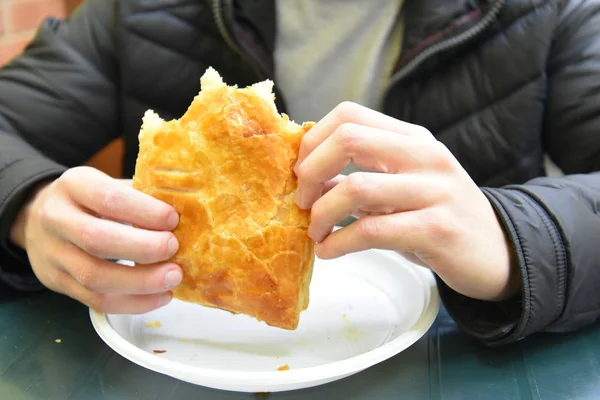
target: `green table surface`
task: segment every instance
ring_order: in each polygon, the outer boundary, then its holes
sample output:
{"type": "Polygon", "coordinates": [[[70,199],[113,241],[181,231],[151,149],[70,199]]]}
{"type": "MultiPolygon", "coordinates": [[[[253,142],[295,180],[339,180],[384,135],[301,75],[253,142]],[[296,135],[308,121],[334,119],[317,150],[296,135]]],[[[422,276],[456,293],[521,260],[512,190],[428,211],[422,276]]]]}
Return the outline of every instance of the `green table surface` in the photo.
{"type": "Polygon", "coordinates": [[[85,307],[63,296],[48,292],[16,298],[0,300],[0,400],[38,399],[129,399],[250,399],[257,398],[280,399],[526,399],[600,399],[600,324],[568,335],[538,334],[516,344],[495,349],[486,348],[459,331],[443,309],[429,333],[410,348],[390,360],[348,378],[322,386],[299,391],[269,394],[232,393],[195,386],[139,367],[112,351],[95,333],[85,307]]]}

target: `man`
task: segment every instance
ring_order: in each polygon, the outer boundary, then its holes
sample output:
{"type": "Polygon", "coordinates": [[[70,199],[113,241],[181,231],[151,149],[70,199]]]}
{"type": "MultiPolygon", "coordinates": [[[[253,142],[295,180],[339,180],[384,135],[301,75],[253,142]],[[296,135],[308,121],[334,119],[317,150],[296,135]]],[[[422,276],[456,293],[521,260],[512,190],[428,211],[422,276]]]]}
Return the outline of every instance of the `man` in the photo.
{"type": "Polygon", "coordinates": [[[180,116],[199,89],[198,78],[209,65],[217,69],[228,83],[244,86],[269,77],[275,80],[279,110],[287,112],[297,121],[320,120],[304,139],[295,173],[299,176],[298,205],[312,209],[311,234],[319,257],[330,258],[369,248],[393,249],[437,272],[444,304],[463,329],[490,346],[511,342],[538,331],[568,331],[594,322],[600,313],[600,245],[600,213],[600,0],[535,1],[527,0],[379,0],[375,1],[259,0],[250,1],[214,0],[89,0],[67,21],[48,20],[26,52],[0,71],[0,265],[5,286],[28,291],[42,284],[102,311],[131,313],[148,311],[171,301],[170,289],[182,279],[178,265],[166,262],[179,246],[171,232],[178,220],[172,208],[92,169],[77,167],[112,139],[122,134],[126,142],[124,174],[131,177],[135,164],[138,132],[143,111],[150,108],[169,119],[180,116]],[[567,174],[563,177],[544,177],[543,159],[545,152],[567,174]],[[125,258],[149,266],[130,268],[107,262],[106,258],[125,258]],[[353,214],[360,219],[331,235],[331,226],[353,214]],[[346,177],[339,173],[361,170],[346,177]]]}

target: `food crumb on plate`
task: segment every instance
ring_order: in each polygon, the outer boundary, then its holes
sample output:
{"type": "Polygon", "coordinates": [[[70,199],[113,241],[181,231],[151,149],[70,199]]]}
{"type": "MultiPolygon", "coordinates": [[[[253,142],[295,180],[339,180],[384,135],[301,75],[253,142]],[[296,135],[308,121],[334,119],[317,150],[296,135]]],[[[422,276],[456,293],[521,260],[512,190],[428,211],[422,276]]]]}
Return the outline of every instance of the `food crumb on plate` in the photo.
{"type": "Polygon", "coordinates": [[[153,353],[157,354],[161,354],[166,352],[166,350],[153,350],[153,353]]]}
{"type": "Polygon", "coordinates": [[[55,339],[55,342],[60,344],[62,341],[60,338],[56,338],[58,339],[55,339]]]}
{"type": "Polygon", "coordinates": [[[159,321],[154,320],[150,320],[145,322],[145,325],[150,328],[160,328],[162,325],[163,324],[159,321]]]}
{"type": "Polygon", "coordinates": [[[345,339],[351,342],[357,342],[361,339],[362,335],[355,327],[350,326],[345,329],[345,339]]]}
{"type": "Polygon", "coordinates": [[[286,364],[286,365],[281,366],[276,369],[279,371],[285,371],[290,369],[289,365],[286,364]]]}

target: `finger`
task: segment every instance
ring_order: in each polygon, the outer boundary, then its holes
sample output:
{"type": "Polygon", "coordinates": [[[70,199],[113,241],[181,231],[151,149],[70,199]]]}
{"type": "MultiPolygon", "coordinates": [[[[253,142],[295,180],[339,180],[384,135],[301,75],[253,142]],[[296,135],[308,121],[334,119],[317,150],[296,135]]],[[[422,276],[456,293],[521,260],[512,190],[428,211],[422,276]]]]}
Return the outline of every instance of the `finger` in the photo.
{"type": "Polygon", "coordinates": [[[113,220],[126,222],[142,228],[154,230],[172,230],[178,225],[178,215],[173,207],[151,196],[134,189],[125,182],[121,182],[93,168],[82,167],[69,170],[59,179],[59,184],[66,186],[68,195],[78,204],[102,216],[113,220]]]}
{"type": "Polygon", "coordinates": [[[346,124],[341,126],[307,157],[297,170],[298,181],[297,204],[302,208],[310,208],[320,195],[325,182],[336,176],[350,163],[362,169],[387,173],[397,173],[402,171],[425,170],[441,167],[443,162],[451,165],[453,158],[442,145],[435,141],[404,137],[387,131],[351,124],[346,124]]]}
{"type": "Polygon", "coordinates": [[[323,241],[315,245],[315,251],[318,257],[325,259],[337,258],[347,254],[372,249],[394,250],[404,253],[417,253],[425,249],[432,238],[429,222],[422,216],[420,211],[409,211],[409,212],[380,216],[371,216],[360,219],[347,226],[332,233],[323,241]]]}
{"type": "Polygon", "coordinates": [[[122,184],[126,186],[132,187],[133,185],[133,180],[131,179],[118,179],[117,181],[122,184]]]}
{"type": "Polygon", "coordinates": [[[346,175],[342,175],[340,174],[325,183],[323,187],[322,194],[323,195],[327,193],[336,186],[345,180],[347,177],[346,175]]]}
{"type": "Polygon", "coordinates": [[[398,254],[410,262],[417,265],[425,268],[429,268],[429,267],[425,262],[415,255],[411,253],[406,253],[398,252],[398,254]]]}
{"type": "MultiPolygon", "coordinates": [[[[341,174],[337,176],[324,183],[321,193],[321,195],[323,195],[328,192],[337,185],[347,178],[347,176],[345,175],[341,175],[341,174]]],[[[298,202],[299,196],[298,190],[296,190],[295,195],[296,202],[298,202]]]]}
{"type": "Polygon", "coordinates": [[[139,265],[132,267],[114,263],[91,256],[74,245],[68,244],[61,260],[61,265],[80,285],[93,292],[101,293],[148,294],[161,293],[174,288],[182,281],[182,271],[176,264],[172,263],[148,265],[139,265]]]}
{"type": "Polygon", "coordinates": [[[124,259],[143,264],[151,264],[167,260],[175,254],[178,248],[178,241],[172,232],[161,232],[141,229],[94,217],[79,209],[74,205],[67,202],[56,202],[53,207],[46,212],[47,226],[61,237],[77,246],[88,253],[103,259],[124,259]]]}
{"type": "Polygon", "coordinates": [[[303,138],[299,153],[297,164],[298,165],[316,148],[342,124],[349,123],[361,125],[405,135],[414,135],[431,137],[431,133],[426,129],[420,126],[398,120],[384,114],[352,102],[344,102],[339,105],[322,119],[311,129],[307,132],[303,138]]]}
{"type": "Polygon", "coordinates": [[[172,293],[167,291],[159,294],[134,295],[128,294],[106,294],[93,292],[80,285],[75,279],[68,275],[64,274],[61,285],[61,292],[79,301],[94,310],[101,313],[118,314],[138,314],[148,312],[166,305],[172,300],[172,293]]]}
{"type": "Polygon", "coordinates": [[[308,231],[309,236],[316,242],[321,242],[338,222],[351,215],[382,215],[420,209],[434,204],[443,194],[435,184],[439,183],[425,174],[399,174],[363,173],[359,172],[352,174],[316,201],[311,210],[311,221],[308,231]]]}

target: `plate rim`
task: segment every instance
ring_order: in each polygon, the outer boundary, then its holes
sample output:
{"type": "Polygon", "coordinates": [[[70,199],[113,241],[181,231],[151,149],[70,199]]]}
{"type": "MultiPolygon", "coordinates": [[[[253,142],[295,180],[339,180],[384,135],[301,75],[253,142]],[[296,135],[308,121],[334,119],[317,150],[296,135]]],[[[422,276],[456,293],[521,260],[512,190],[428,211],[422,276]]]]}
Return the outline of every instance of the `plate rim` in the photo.
{"type": "Polygon", "coordinates": [[[106,313],[99,313],[90,308],[89,313],[92,324],[97,334],[113,351],[134,363],[150,370],[192,383],[204,385],[186,380],[192,377],[199,377],[205,380],[210,380],[211,387],[236,382],[233,386],[260,387],[267,385],[287,385],[304,382],[313,382],[352,375],[392,358],[408,348],[426,334],[433,324],[438,315],[440,307],[440,297],[433,271],[413,263],[396,253],[385,250],[371,249],[366,252],[375,252],[386,257],[402,261],[403,266],[412,270],[428,289],[425,305],[418,319],[412,327],[398,337],[379,347],[346,359],[310,367],[292,369],[285,371],[258,371],[220,370],[184,364],[156,356],[145,351],[126,340],[113,329],[106,313]]]}

